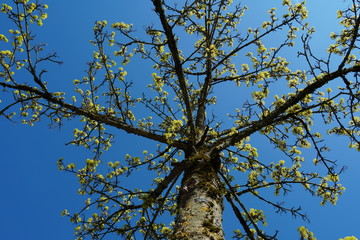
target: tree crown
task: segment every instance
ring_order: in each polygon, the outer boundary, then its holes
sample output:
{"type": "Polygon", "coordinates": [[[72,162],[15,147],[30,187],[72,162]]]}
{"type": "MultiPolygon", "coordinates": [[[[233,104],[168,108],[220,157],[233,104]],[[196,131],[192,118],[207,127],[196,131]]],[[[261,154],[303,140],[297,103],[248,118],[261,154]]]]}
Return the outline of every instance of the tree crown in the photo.
{"type": "MultiPolygon", "coordinates": [[[[147,238],[171,238],[175,224],[163,222],[163,218],[178,214],[177,196],[186,188],[177,186],[183,173],[201,161],[210,162],[224,188],[219,189],[220,194],[226,198],[239,221],[240,230],[234,230],[234,237],[241,239],[276,239],[276,234],[265,233],[260,227],[267,224],[263,210],[245,207],[241,199],[245,193],[276,208],[276,212],[286,212],[305,219],[306,215],[298,208],[284,207],[268,194],[270,188],[276,196],[288,193],[293,185],[303,186],[305,191],[321,198],[321,204],[335,204],[344,187],[339,182],[340,170],[329,156],[324,135],[340,135],[349,138],[349,147],[359,150],[359,118],[355,115],[359,108],[359,84],[357,79],[360,66],[355,54],[358,47],[357,37],[360,21],[357,1],[353,1],[350,8],[336,12],[343,30],[329,35],[333,42],[326,50],[326,54],[318,56],[311,47],[311,36],[316,32],[307,21],[308,13],[304,2],[294,4],[286,0],[276,8],[269,9],[264,21],[257,26],[249,27],[243,24],[250,9],[243,3],[234,3],[230,0],[201,0],[176,3],[170,1],[152,0],[156,22],[139,32],[131,23],[97,21],[93,27],[94,38],[90,42],[94,47],[92,59],[88,61],[84,77],[73,80],[75,91],[68,98],[63,91],[54,91],[44,69],[48,63],[60,63],[56,54],[46,54],[45,44],[39,42],[32,31],[33,25],[43,26],[48,6],[37,1],[14,0],[9,4],[2,4],[1,11],[15,27],[0,35],[5,50],[0,50],[1,82],[5,98],[0,114],[10,120],[18,113],[23,124],[33,125],[42,118],[49,118],[51,125],[60,126],[67,120],[78,118],[83,126],[75,129],[72,144],[86,147],[94,152],[93,157],[80,164],[58,162],[59,169],[76,174],[80,184],[79,193],[89,197],[83,209],[73,214],[63,211],[77,225],[76,233],[80,240],[87,235],[100,239],[108,234],[116,233],[130,239],[140,233],[147,238]],[[158,143],[156,147],[137,156],[126,155],[122,161],[108,162],[108,169],[104,171],[100,166],[103,153],[111,147],[117,129],[158,143]],[[147,190],[121,184],[127,177],[141,173],[136,170],[153,172],[154,178],[147,190]],[[133,81],[128,76],[127,67],[134,62],[151,66],[147,75],[133,81]],[[279,160],[272,162],[258,152],[256,145],[260,141],[267,144],[279,153],[279,160]],[[220,108],[215,104],[228,93],[233,94],[235,109],[220,108]],[[287,60],[289,53],[295,53],[301,63],[299,67],[287,60]],[[306,153],[313,153],[312,168],[305,157],[306,153]],[[315,171],[315,165],[323,169],[315,171]]],[[[302,239],[313,239],[312,233],[300,226],[299,231],[302,239]]]]}

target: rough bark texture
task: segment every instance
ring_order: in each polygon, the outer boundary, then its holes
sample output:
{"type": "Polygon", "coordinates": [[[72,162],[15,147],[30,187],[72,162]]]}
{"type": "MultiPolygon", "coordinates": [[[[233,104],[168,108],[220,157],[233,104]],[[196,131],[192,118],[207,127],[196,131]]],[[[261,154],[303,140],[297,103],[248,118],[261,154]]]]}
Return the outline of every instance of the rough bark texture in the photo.
{"type": "Polygon", "coordinates": [[[178,204],[178,211],[174,239],[219,240],[224,238],[224,234],[222,226],[223,200],[223,187],[216,173],[218,166],[212,164],[217,161],[213,159],[201,160],[195,160],[192,166],[185,170],[180,194],[178,204]]]}

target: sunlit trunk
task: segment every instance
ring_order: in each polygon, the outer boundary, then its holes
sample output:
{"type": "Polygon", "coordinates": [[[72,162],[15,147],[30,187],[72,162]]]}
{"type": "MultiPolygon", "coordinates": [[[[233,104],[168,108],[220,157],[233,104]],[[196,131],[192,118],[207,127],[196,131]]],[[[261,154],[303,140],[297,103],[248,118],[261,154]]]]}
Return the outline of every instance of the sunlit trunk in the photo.
{"type": "Polygon", "coordinates": [[[193,166],[186,170],[185,171],[181,186],[180,194],[178,202],[178,212],[176,220],[175,239],[187,239],[204,240],[210,239],[217,240],[224,239],[224,233],[222,227],[223,199],[222,197],[223,189],[222,185],[219,181],[218,177],[216,173],[218,166],[214,167],[211,163],[216,161],[196,160],[193,166]]]}

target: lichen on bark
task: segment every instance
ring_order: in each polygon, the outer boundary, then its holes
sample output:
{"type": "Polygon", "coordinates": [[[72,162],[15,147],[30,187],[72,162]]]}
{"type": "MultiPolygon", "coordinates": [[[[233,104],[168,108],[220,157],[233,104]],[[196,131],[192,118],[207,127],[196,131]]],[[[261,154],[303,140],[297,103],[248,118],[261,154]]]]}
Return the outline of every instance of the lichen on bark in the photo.
{"type": "Polygon", "coordinates": [[[194,239],[205,240],[209,239],[218,240],[224,239],[224,234],[222,226],[223,200],[223,186],[217,175],[218,167],[212,163],[217,161],[214,156],[209,159],[194,159],[191,165],[184,172],[184,176],[181,184],[181,188],[178,203],[178,211],[173,239],[194,239]]]}

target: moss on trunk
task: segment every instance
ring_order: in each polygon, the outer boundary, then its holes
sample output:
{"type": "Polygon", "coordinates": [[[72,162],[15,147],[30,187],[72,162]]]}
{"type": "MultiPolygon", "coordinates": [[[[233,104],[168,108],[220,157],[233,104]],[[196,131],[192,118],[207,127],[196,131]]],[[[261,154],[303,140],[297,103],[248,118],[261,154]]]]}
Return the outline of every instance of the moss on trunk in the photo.
{"type": "Polygon", "coordinates": [[[199,159],[195,160],[192,166],[185,170],[178,202],[178,213],[176,219],[176,226],[174,235],[174,239],[187,239],[206,240],[210,239],[217,240],[224,239],[224,234],[222,226],[223,200],[223,187],[217,175],[218,168],[217,164],[213,165],[218,159],[199,159]]]}

